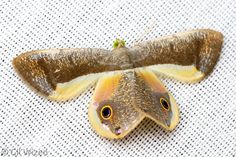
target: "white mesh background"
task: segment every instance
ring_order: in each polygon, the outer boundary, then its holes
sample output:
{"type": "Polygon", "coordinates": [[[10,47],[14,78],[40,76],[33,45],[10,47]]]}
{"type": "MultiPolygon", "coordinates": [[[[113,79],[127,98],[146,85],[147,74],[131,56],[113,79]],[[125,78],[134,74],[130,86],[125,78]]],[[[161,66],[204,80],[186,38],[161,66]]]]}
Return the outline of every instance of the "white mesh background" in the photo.
{"type": "Polygon", "coordinates": [[[0,7],[0,128],[0,150],[6,149],[21,148],[46,149],[49,156],[154,156],[218,156],[231,157],[236,155],[236,79],[236,2],[232,0],[208,0],[176,1],[171,0],[155,1],[119,0],[107,1],[63,1],[26,1],[0,0],[0,7]],[[150,120],[146,119],[129,135],[121,140],[109,140],[98,136],[90,126],[87,115],[87,109],[94,87],[88,90],[74,100],[63,103],[52,102],[36,94],[26,86],[16,74],[11,64],[12,58],[25,51],[39,49],[75,47],[97,47],[111,49],[113,40],[118,37],[125,39],[128,46],[132,45],[136,42],[195,28],[209,28],[217,30],[224,34],[224,45],[220,59],[213,73],[206,79],[196,84],[185,84],[171,79],[161,78],[175,98],[180,108],[180,122],[177,128],[171,132],[166,132],[150,120]]]}

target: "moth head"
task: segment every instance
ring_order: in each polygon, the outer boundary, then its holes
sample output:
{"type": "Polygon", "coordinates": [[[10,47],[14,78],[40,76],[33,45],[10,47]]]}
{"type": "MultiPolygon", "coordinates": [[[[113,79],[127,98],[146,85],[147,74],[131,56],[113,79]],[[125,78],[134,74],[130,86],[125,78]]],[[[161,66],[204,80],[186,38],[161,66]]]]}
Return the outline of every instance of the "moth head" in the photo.
{"type": "Polygon", "coordinates": [[[132,107],[128,105],[128,106],[121,102],[115,102],[111,100],[106,100],[99,103],[92,103],[89,108],[89,119],[92,126],[96,131],[99,134],[104,137],[109,138],[121,138],[128,134],[139,123],[143,118],[143,116],[133,108],[132,107]]]}
{"type": "Polygon", "coordinates": [[[125,47],[125,41],[121,39],[115,39],[117,40],[113,41],[113,48],[118,48],[125,47]]]}

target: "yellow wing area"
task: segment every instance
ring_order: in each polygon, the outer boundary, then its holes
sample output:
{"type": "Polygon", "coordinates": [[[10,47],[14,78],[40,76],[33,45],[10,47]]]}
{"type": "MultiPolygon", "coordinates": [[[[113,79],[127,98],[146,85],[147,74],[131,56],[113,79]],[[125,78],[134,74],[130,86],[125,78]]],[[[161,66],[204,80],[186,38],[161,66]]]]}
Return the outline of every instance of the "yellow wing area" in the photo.
{"type": "Polygon", "coordinates": [[[97,74],[91,74],[83,76],[81,76],[70,81],[65,83],[58,83],[56,86],[55,92],[54,90],[53,93],[48,96],[48,98],[54,100],[59,101],[63,101],[74,98],[74,97],[78,96],[84,91],[96,83],[97,81],[104,73],[101,73],[97,74]]]}
{"type": "Polygon", "coordinates": [[[156,65],[147,67],[147,69],[148,69],[152,71],[158,75],[163,75],[168,77],[173,78],[180,81],[189,83],[193,83],[201,81],[205,76],[205,74],[198,70],[197,69],[194,65],[186,66],[170,64],[158,64],[160,65],[156,65]]]}
{"type": "Polygon", "coordinates": [[[97,83],[95,91],[92,99],[97,102],[100,102],[107,99],[111,98],[114,94],[114,93],[117,89],[119,85],[119,82],[122,77],[122,76],[121,72],[111,72],[109,73],[108,73],[99,79],[98,83],[97,83]]]}

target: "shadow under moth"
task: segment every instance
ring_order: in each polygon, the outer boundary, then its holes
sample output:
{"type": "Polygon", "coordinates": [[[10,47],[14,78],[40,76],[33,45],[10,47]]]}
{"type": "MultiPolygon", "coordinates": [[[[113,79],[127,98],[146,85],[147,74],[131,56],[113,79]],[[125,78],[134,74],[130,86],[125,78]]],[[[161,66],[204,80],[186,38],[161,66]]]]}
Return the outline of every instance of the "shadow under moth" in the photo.
{"type": "Polygon", "coordinates": [[[39,93],[52,100],[60,101],[64,101],[75,97],[92,85],[96,84],[95,90],[88,110],[89,121],[98,134],[107,138],[121,138],[125,136],[129,133],[146,117],[151,119],[167,130],[173,130],[179,122],[179,109],[174,99],[159,79],[158,76],[167,76],[185,82],[191,83],[198,82],[211,73],[219,57],[223,40],[223,35],[219,32],[208,29],[198,29],[168,36],[137,44],[127,49],[123,40],[116,40],[114,43],[114,50],[110,50],[91,48],[80,48],[39,50],[27,52],[20,55],[13,60],[13,65],[16,70],[23,80],[39,93]]]}

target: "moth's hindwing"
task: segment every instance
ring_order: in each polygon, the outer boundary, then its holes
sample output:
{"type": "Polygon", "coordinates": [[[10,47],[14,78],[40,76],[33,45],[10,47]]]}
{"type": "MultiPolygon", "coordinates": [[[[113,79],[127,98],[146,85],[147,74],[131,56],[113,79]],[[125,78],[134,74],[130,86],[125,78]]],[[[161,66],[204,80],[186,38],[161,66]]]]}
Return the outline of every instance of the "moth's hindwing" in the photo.
{"type": "Polygon", "coordinates": [[[197,82],[205,77],[205,74],[199,70],[193,65],[188,65],[190,66],[184,65],[186,66],[182,65],[166,64],[158,64],[160,65],[155,65],[148,67],[147,68],[155,73],[160,76],[166,76],[183,82],[187,82],[192,83],[197,82]]]}
{"type": "Polygon", "coordinates": [[[145,116],[153,120],[164,128],[168,130],[173,130],[178,123],[179,119],[179,112],[178,107],[175,101],[171,95],[162,84],[158,79],[153,72],[139,69],[134,70],[130,70],[111,72],[107,75],[100,78],[95,89],[91,104],[89,106],[89,119],[92,126],[96,131],[100,135],[104,137],[111,138],[122,138],[133,130],[141,121],[145,116]]]}
{"type": "Polygon", "coordinates": [[[178,106],[175,101],[173,97],[164,86],[162,83],[152,71],[142,70],[144,69],[138,69],[140,70],[136,70],[136,81],[137,87],[135,91],[136,91],[136,97],[137,97],[135,105],[145,116],[153,120],[164,128],[168,130],[173,130],[177,125],[179,121],[179,111],[178,106]]]}
{"type": "Polygon", "coordinates": [[[131,71],[123,71],[111,72],[107,75],[99,79],[93,96],[91,104],[89,105],[89,109],[88,113],[90,122],[92,126],[96,131],[100,135],[107,138],[121,138],[129,133],[140,123],[144,116],[140,111],[136,110],[136,107],[133,105],[135,101],[134,88],[135,84],[134,71],[130,70],[131,71]]]}
{"type": "Polygon", "coordinates": [[[77,96],[90,87],[94,85],[101,76],[105,74],[104,73],[101,73],[97,74],[91,74],[83,76],[78,77],[68,82],[62,83],[58,83],[54,91],[49,95],[48,96],[49,99],[60,101],[68,100],[73,98],[77,96]]]}

